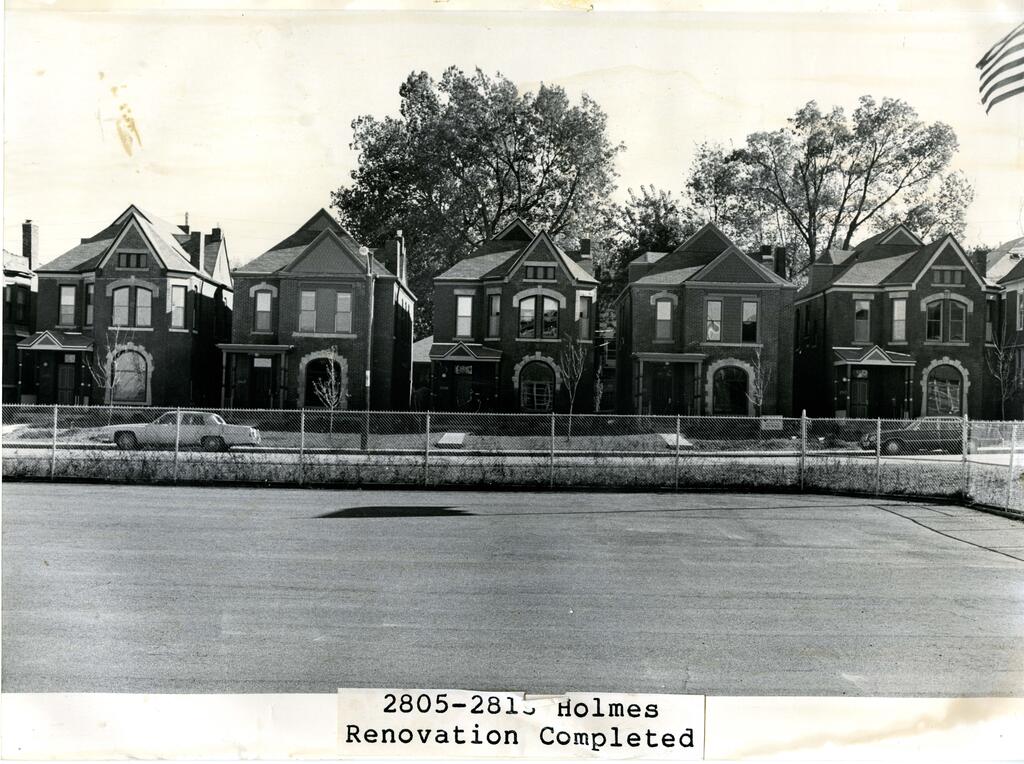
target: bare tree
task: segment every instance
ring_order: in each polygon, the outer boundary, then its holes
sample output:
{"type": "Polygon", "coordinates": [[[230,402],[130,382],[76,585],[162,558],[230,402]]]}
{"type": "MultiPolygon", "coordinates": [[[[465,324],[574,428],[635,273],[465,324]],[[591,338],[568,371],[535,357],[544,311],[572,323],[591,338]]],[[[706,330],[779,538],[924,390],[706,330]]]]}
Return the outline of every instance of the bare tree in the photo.
{"type": "Polygon", "coordinates": [[[1008,323],[1005,319],[1002,333],[997,337],[993,337],[993,342],[985,354],[986,365],[989,372],[996,380],[999,388],[1000,412],[1000,418],[1006,420],[1006,405],[1018,394],[1020,387],[1020,376],[1023,370],[1019,367],[1018,358],[1017,337],[1015,332],[1011,339],[1008,323]]]}
{"type": "Polygon", "coordinates": [[[94,386],[100,390],[104,401],[108,406],[108,425],[111,423],[114,399],[114,393],[117,381],[117,372],[116,359],[118,352],[132,340],[134,334],[129,327],[117,326],[110,326],[106,331],[106,337],[105,346],[94,348],[94,356],[86,359],[84,364],[93,382],[94,386]]]}
{"type": "Polygon", "coordinates": [[[336,346],[332,346],[323,358],[327,364],[326,376],[313,380],[313,389],[316,396],[325,409],[329,410],[329,422],[330,434],[333,435],[333,419],[336,411],[344,408],[347,401],[347,391],[339,373],[339,358],[336,346]]]}
{"type": "Polygon", "coordinates": [[[566,333],[565,342],[560,352],[559,361],[563,379],[569,398],[569,416],[567,434],[567,440],[571,440],[572,420],[577,393],[586,367],[587,353],[586,347],[576,339],[566,333]]]}
{"type": "Polygon", "coordinates": [[[747,397],[755,407],[755,416],[761,416],[763,406],[773,379],[773,369],[771,365],[764,362],[760,348],[756,348],[752,376],[747,397]]]}

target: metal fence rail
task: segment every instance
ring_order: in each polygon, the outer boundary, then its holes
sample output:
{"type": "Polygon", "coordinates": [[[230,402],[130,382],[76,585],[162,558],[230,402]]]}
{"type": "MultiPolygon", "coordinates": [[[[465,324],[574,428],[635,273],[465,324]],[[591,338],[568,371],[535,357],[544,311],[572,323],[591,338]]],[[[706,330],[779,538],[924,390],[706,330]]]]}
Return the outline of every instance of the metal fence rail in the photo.
{"type": "Polygon", "coordinates": [[[9,477],[165,482],[258,482],[292,484],[585,487],[673,489],[712,487],[841,491],[867,494],[952,497],[1023,512],[1024,432],[1017,423],[958,420],[865,420],[808,418],[529,414],[243,409],[205,410],[140,407],[3,405],[2,414],[3,475],[9,477]]]}

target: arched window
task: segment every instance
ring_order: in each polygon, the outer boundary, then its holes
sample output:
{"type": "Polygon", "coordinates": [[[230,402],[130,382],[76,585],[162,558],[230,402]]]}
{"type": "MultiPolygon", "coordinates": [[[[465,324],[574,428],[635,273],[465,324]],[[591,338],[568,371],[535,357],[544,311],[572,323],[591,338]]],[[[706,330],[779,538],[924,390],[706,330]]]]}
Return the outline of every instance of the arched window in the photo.
{"type": "Polygon", "coordinates": [[[519,336],[531,338],[535,336],[536,329],[535,312],[536,297],[529,297],[520,301],[519,306],[519,336]]]}
{"type": "Polygon", "coordinates": [[[748,376],[745,370],[737,366],[723,366],[715,371],[713,379],[712,402],[712,413],[717,416],[746,416],[749,410],[748,387],[748,376]]]}
{"type": "Polygon", "coordinates": [[[152,292],[144,288],[136,288],[136,295],[135,318],[135,326],[140,327],[147,327],[151,326],[152,320],[152,292]]]}
{"type": "Polygon", "coordinates": [[[544,412],[552,410],[554,393],[554,371],[548,364],[537,361],[532,361],[524,366],[520,373],[520,386],[521,408],[525,411],[531,411],[544,412]]]}
{"type": "Polygon", "coordinates": [[[140,353],[132,350],[123,350],[116,355],[113,362],[111,373],[111,402],[128,403],[146,403],[148,399],[148,371],[146,358],[140,353]]]}
{"type": "Polygon", "coordinates": [[[939,416],[943,415],[960,416],[963,410],[963,378],[960,372],[954,367],[948,364],[941,364],[932,369],[929,373],[926,387],[926,406],[925,415],[930,416],[939,416]]]}
{"type": "Polygon", "coordinates": [[[557,339],[559,326],[559,302],[555,299],[547,296],[523,298],[519,303],[519,336],[523,338],[534,338],[557,339]],[[537,315],[538,305],[541,311],[539,319],[537,315]]]}
{"type": "Polygon", "coordinates": [[[121,287],[113,290],[113,302],[112,325],[117,326],[128,326],[129,322],[129,311],[130,287],[121,287]]]}

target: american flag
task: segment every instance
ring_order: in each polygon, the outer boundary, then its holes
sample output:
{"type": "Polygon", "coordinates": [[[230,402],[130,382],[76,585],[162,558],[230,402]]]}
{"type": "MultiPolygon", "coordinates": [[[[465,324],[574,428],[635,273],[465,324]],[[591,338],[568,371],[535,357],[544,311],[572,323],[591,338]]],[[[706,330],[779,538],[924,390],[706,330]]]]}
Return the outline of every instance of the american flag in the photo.
{"type": "Polygon", "coordinates": [[[995,44],[976,65],[981,71],[981,83],[979,89],[982,101],[987,113],[997,104],[1016,95],[1024,94],[1024,22],[995,44]]]}

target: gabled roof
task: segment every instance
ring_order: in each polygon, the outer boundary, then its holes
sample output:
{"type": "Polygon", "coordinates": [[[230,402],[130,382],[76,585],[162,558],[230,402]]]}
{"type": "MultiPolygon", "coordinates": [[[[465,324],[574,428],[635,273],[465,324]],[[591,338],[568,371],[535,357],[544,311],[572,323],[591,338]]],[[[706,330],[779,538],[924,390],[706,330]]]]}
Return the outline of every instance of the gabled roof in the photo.
{"type": "Polygon", "coordinates": [[[37,332],[17,343],[18,348],[25,350],[53,350],[76,351],[91,351],[94,345],[93,338],[84,334],[66,332],[54,329],[50,329],[37,332]]]}
{"type": "MultiPolygon", "coordinates": [[[[937,254],[947,245],[962,253],[962,249],[952,235],[946,235],[926,245],[912,242],[908,237],[913,237],[913,241],[921,241],[903,226],[895,226],[860,243],[836,268],[832,277],[828,282],[813,289],[808,286],[801,290],[798,297],[804,297],[834,286],[857,287],[912,287],[937,254]]],[[[981,277],[970,258],[964,257],[965,261],[972,274],[978,277],[984,285],[993,285],[994,281],[981,277]]],[[[815,263],[825,262],[822,256],[815,263]]]]}
{"type": "Polygon", "coordinates": [[[833,347],[833,360],[835,365],[852,364],[856,365],[911,366],[915,365],[915,359],[909,354],[887,350],[877,345],[867,347],[833,347]]]}
{"type": "MultiPolygon", "coordinates": [[[[494,238],[483,243],[472,256],[462,260],[435,277],[436,280],[497,280],[507,278],[536,245],[543,242],[551,249],[558,261],[575,281],[596,284],[597,280],[585,266],[575,260],[556,244],[546,231],[541,231],[526,241],[494,238]]],[[[497,235],[510,232],[517,237],[530,229],[517,218],[497,235]]]]}
{"type": "Polygon", "coordinates": [[[996,281],[1010,281],[1021,278],[1024,274],[1019,266],[1024,260],[1024,236],[1005,242],[988,253],[986,257],[988,277],[996,281]]]}
{"type": "MultiPolygon", "coordinates": [[[[329,212],[321,208],[308,220],[291,234],[269,250],[234,270],[234,275],[265,275],[287,269],[294,264],[322,237],[329,236],[339,243],[343,250],[360,262],[364,262],[364,257],[358,252],[361,246],[355,239],[329,212]]],[[[371,268],[376,275],[395,276],[381,262],[371,255],[371,268]]]]}
{"type": "Polygon", "coordinates": [[[466,360],[497,361],[501,358],[502,354],[501,350],[485,346],[479,343],[469,343],[461,341],[450,343],[434,343],[430,349],[429,356],[430,360],[457,360],[461,359],[466,360]]]}
{"type": "Polygon", "coordinates": [[[211,272],[199,269],[192,265],[189,254],[182,245],[182,240],[188,236],[182,229],[134,205],[130,205],[112,223],[96,234],[83,240],[79,245],[37,268],[39,273],[56,272],[87,272],[96,269],[110,253],[114,244],[133,226],[139,230],[145,241],[165,267],[170,271],[192,273],[216,280],[211,272]]]}
{"type": "Polygon", "coordinates": [[[430,363],[430,351],[433,344],[433,334],[419,340],[413,343],[412,348],[412,360],[413,364],[420,363],[430,363]]]}
{"type": "Polygon", "coordinates": [[[745,255],[714,223],[708,222],[670,253],[647,252],[635,259],[632,263],[651,264],[650,269],[633,283],[638,285],[661,286],[677,285],[696,278],[729,255],[739,256],[759,277],[758,281],[786,285],[790,283],[755,259],[745,255]]]}
{"type": "Polygon", "coordinates": [[[492,241],[516,241],[527,242],[532,241],[536,234],[530,226],[520,217],[516,216],[511,222],[491,237],[492,241]]]}

